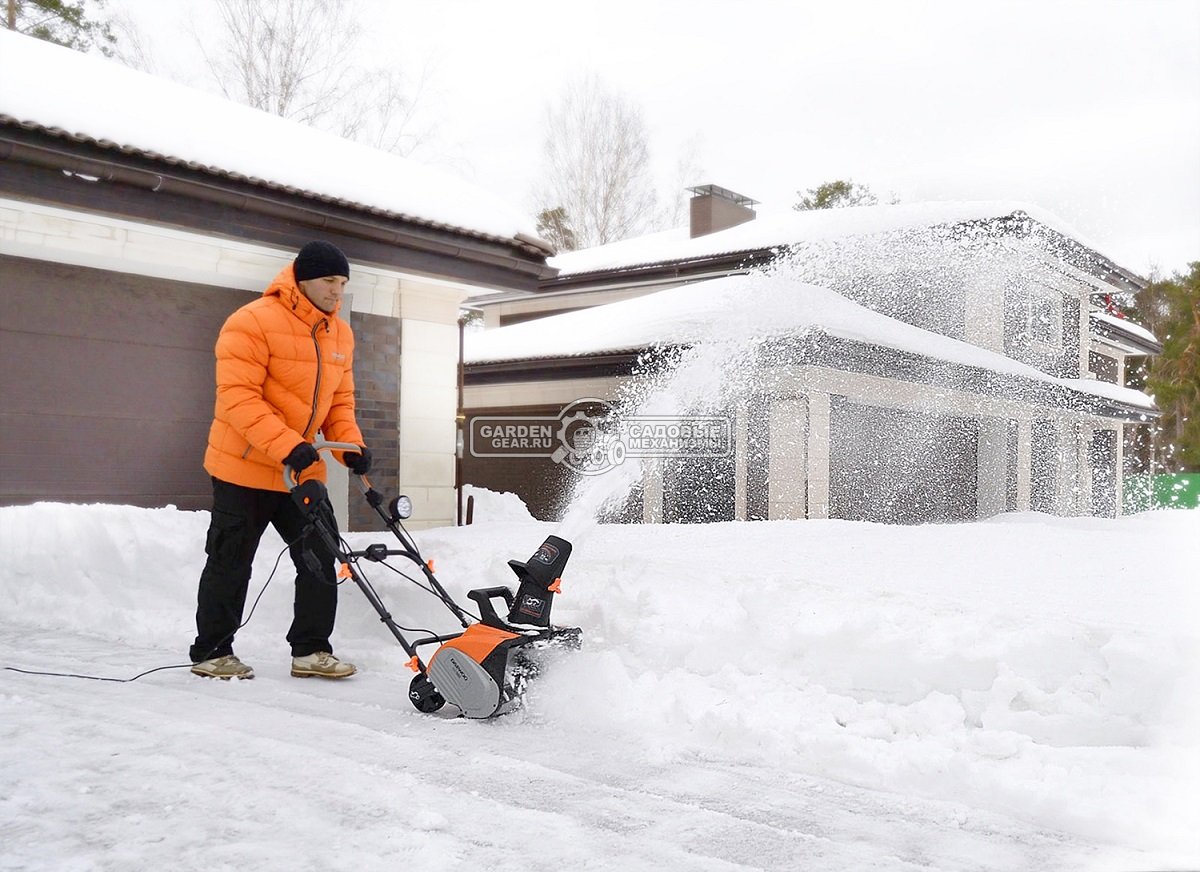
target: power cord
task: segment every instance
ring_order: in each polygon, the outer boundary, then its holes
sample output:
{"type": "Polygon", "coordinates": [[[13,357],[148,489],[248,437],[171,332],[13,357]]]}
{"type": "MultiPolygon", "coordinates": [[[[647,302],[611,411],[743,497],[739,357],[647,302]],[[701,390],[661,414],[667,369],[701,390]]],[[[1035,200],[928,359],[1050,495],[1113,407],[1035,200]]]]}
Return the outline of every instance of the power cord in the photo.
{"type": "MultiPolygon", "coordinates": [[[[138,674],[130,678],[116,678],[74,673],[67,673],[29,670],[10,666],[3,667],[6,670],[29,675],[55,677],[63,677],[119,683],[129,683],[156,672],[175,669],[190,668],[196,664],[188,663],[156,667],[138,674]]],[[[261,599],[276,573],[283,555],[295,543],[287,543],[277,556],[270,574],[252,604],[251,610],[242,623],[218,642],[199,663],[207,659],[228,640],[249,623],[261,599]]]]}

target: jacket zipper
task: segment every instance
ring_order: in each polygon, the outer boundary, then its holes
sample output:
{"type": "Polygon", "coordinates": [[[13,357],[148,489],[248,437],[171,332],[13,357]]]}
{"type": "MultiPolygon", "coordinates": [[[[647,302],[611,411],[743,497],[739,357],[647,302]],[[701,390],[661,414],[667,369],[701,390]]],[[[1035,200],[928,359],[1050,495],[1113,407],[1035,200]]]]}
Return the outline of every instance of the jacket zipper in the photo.
{"type": "Polygon", "coordinates": [[[302,433],[303,438],[308,442],[309,436],[309,429],[314,423],[317,411],[321,381],[321,350],[317,336],[317,332],[323,324],[328,330],[328,323],[326,319],[322,319],[312,328],[311,335],[316,353],[316,375],[310,417],[302,433]]]}

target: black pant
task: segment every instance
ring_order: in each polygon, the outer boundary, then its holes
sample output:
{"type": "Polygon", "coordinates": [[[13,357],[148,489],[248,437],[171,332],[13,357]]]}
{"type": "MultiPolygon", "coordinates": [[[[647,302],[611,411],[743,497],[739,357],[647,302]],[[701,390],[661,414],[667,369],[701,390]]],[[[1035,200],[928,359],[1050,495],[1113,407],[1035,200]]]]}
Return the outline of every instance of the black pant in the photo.
{"type": "MultiPolygon", "coordinates": [[[[208,558],[199,582],[197,615],[197,637],[189,652],[192,663],[231,654],[234,634],[241,623],[255,554],[268,522],[290,546],[290,554],[297,571],[293,622],[287,636],[293,656],[304,656],[320,651],[331,651],[330,638],[336,617],[337,595],[334,554],[311,528],[305,536],[307,520],[288,493],[247,488],[213,478],[213,509],[206,544],[208,558]],[[311,552],[319,565],[319,573],[304,559],[305,551],[311,552]]],[[[320,508],[336,535],[336,521],[327,502],[320,508]]]]}

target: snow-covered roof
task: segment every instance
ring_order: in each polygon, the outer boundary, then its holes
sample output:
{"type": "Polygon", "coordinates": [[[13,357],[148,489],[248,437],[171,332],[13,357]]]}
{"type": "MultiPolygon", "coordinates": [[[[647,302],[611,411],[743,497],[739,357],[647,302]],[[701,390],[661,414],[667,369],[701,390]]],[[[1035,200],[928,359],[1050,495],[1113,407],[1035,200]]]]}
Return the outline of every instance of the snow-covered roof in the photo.
{"type": "Polygon", "coordinates": [[[1105,312],[1094,311],[1089,313],[1091,319],[1111,326],[1128,333],[1149,343],[1157,345],[1159,341],[1151,331],[1127,319],[1105,312]]]}
{"type": "Polygon", "coordinates": [[[1057,385],[1143,409],[1154,409],[1153,400],[1139,391],[1090,379],[1060,379],[996,352],[914,326],[864,307],[831,290],[803,282],[781,271],[724,277],[685,285],[631,299],[467,335],[464,360],[469,364],[568,357],[639,350],[659,345],[687,344],[717,338],[724,341],[782,336],[815,329],[832,336],[1057,385]]]}
{"type": "Polygon", "coordinates": [[[84,54],[0,28],[0,120],[155,158],[160,160],[426,224],[507,241],[517,236],[536,237],[536,228],[530,219],[494,195],[441,170],[391,154],[183,85],[137,71],[93,54],[84,54]]]}
{"type": "Polygon", "coordinates": [[[1038,207],[1017,201],[952,202],[947,201],[800,211],[764,212],[749,222],[691,239],[688,227],[682,227],[559,255],[548,261],[563,276],[668,263],[682,262],[806,243],[813,243],[920,228],[1024,216],[1098,253],[1097,248],[1059,218],[1038,207]]]}

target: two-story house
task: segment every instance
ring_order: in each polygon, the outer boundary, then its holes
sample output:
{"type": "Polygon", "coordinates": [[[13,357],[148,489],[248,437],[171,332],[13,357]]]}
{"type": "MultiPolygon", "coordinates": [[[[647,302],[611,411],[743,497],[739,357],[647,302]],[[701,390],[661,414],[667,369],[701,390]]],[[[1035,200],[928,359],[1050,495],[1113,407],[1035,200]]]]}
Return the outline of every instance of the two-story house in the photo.
{"type": "MultiPolygon", "coordinates": [[[[647,461],[626,513],[649,521],[825,517],[901,522],[969,520],[1015,510],[1114,515],[1121,505],[1124,430],[1155,416],[1150,398],[1118,384],[1125,355],[1155,351],[1155,339],[1130,325],[1124,331],[1092,313],[1103,295],[1138,290],[1142,280],[1108,261],[1051,215],[1014,203],[926,203],[756,217],[747,199],[708,185],[694,191],[692,226],[553,258],[559,273],[533,293],[476,299],[494,328],[472,336],[467,349],[465,404],[469,419],[507,414],[551,416],[580,397],[615,399],[625,394],[651,349],[693,347],[752,325],[745,341],[757,343],[763,372],[737,385],[738,399],[720,411],[733,421],[733,448],[725,458],[664,458],[647,461]]],[[[465,480],[474,484],[518,492],[542,518],[559,513],[573,475],[551,458],[478,456],[467,451],[465,480]]]]}

